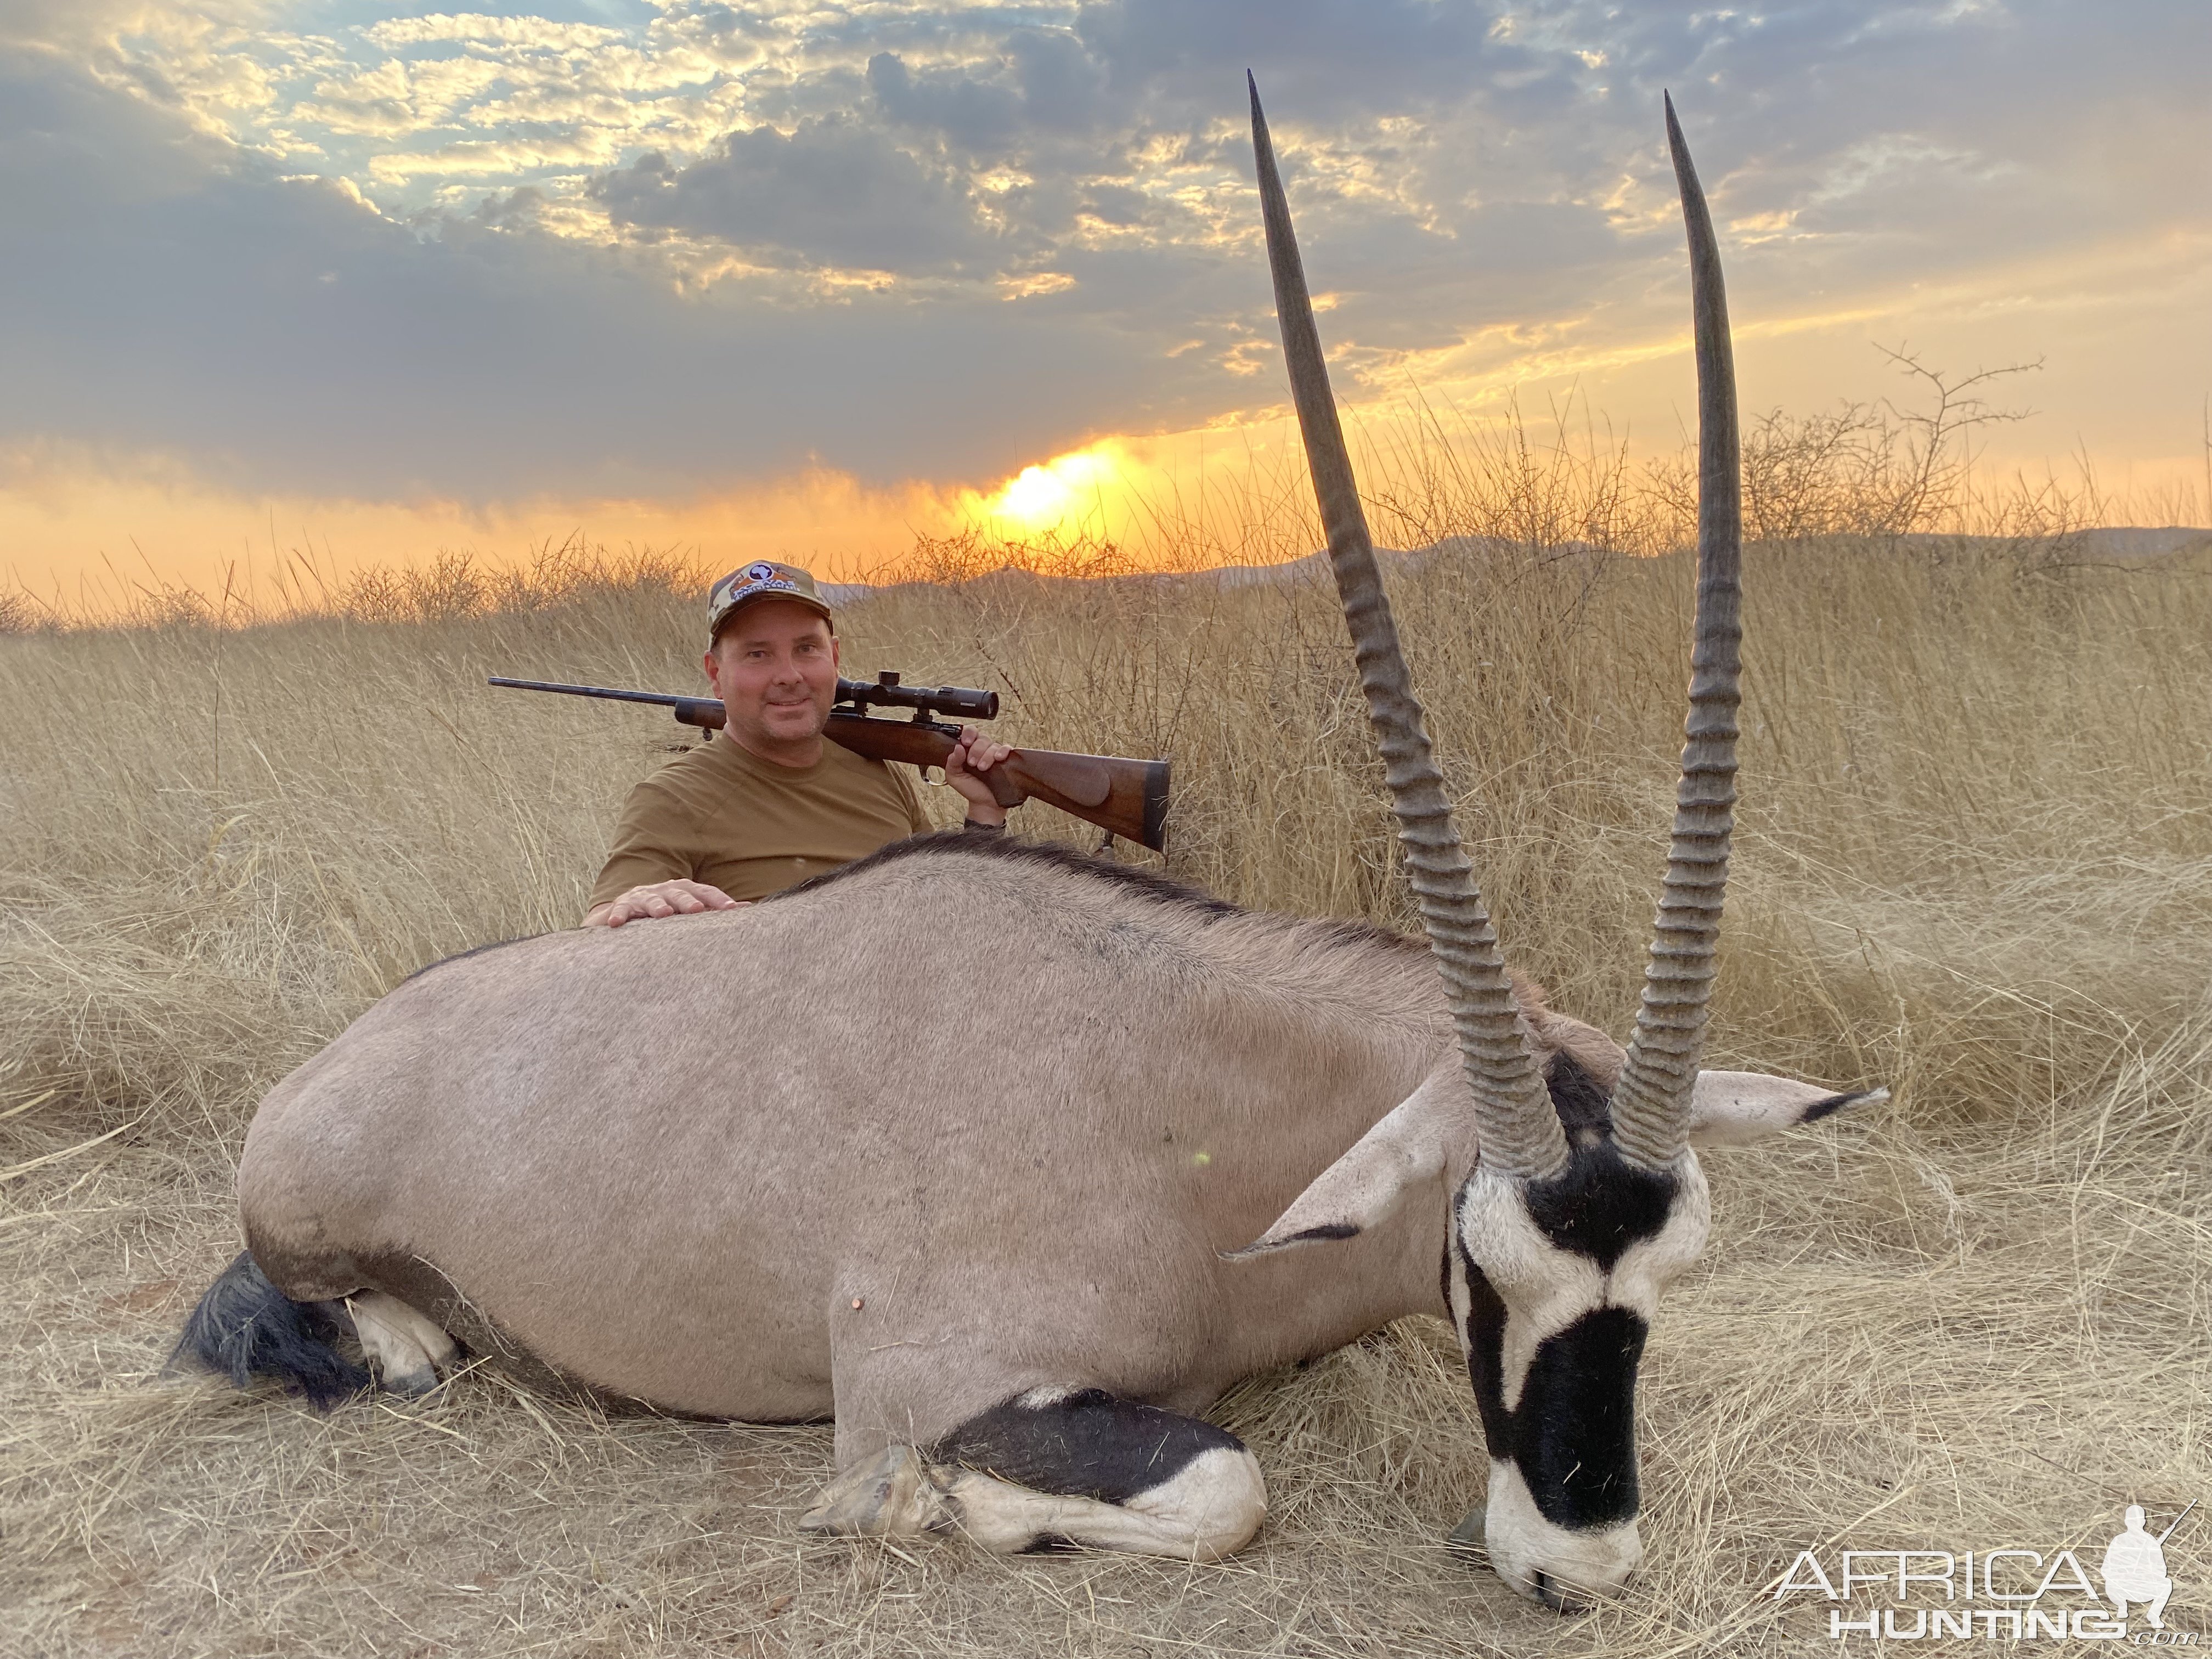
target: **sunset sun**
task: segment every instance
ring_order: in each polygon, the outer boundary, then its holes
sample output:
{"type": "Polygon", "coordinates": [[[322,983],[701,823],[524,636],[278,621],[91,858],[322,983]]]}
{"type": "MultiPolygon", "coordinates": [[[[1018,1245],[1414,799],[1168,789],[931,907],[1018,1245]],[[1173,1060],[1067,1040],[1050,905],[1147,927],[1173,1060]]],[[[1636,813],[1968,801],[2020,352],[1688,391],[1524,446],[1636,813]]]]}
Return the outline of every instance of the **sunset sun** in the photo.
{"type": "Polygon", "coordinates": [[[1072,520],[1079,521],[1097,511],[1103,492],[1118,481],[1121,471],[1115,446],[1099,444],[1061,455],[1042,464],[1029,465],[981,501],[982,516],[1032,535],[1060,529],[1072,520]]]}

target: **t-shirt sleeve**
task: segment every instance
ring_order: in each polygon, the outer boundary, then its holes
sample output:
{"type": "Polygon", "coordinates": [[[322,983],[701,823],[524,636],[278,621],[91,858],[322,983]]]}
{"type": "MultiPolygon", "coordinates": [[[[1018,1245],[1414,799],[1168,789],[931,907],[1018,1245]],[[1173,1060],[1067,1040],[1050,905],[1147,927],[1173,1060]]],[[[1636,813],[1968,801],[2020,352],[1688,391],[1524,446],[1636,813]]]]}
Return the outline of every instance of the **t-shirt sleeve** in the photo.
{"type": "Polygon", "coordinates": [[[678,878],[696,878],[683,808],[666,791],[649,779],[635,786],[626,800],[617,825],[609,855],[591,890],[588,904],[592,908],[619,896],[632,887],[678,878]]]}
{"type": "Polygon", "coordinates": [[[918,835],[931,832],[934,827],[922,805],[913,772],[902,766],[893,769],[893,773],[904,801],[911,833],[918,835]]]}

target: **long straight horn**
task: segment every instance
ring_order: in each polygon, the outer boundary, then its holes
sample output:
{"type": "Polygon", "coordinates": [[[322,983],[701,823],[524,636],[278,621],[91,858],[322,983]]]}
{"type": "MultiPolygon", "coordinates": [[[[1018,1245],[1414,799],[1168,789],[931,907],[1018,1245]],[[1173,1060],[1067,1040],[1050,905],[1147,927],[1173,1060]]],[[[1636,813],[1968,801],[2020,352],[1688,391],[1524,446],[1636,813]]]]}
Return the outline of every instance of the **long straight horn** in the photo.
{"type": "Polygon", "coordinates": [[[1373,732],[1377,740],[1413,888],[1449,1000],[1475,1106],[1482,1160],[1504,1175],[1532,1179],[1554,1174],[1567,1161],[1565,1139],[1528,1042],[1495,933],[1459,841],[1384,593],[1330,386],[1291,222],[1258,95],[1249,74],[1257,172],[1279,317],[1296,405],[1373,732]]]}
{"type": "Polygon", "coordinates": [[[1738,430],[1731,343],[1718,250],[1707,206],[1669,97],[1665,118],[1683,206],[1690,252],[1699,417],[1698,580],[1688,715],[1668,861],[1636,1027],[1612,1103],[1615,1144],[1628,1160],[1656,1170],[1681,1153],[1711,988],[1733,825],[1740,693],[1741,599],[1741,510],[1738,430]]]}

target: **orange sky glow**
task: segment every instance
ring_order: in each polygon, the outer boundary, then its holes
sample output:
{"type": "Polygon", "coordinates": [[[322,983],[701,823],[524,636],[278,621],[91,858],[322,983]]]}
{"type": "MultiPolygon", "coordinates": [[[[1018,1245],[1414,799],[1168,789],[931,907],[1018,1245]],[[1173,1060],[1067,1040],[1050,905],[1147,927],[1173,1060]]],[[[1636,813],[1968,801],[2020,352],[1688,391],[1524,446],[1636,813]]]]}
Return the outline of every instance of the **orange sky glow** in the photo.
{"type": "MultiPolygon", "coordinates": [[[[1275,29],[1256,11],[1037,0],[1018,18],[939,0],[746,9],[697,0],[565,0],[458,13],[419,0],[88,0],[0,15],[21,74],[0,108],[0,196],[11,237],[0,291],[0,586],[67,616],[109,614],[163,586],[309,605],[356,572],[464,555],[501,567],[562,542],[674,552],[708,570],[780,556],[846,582],[890,569],[928,538],[1115,544],[1137,565],[1269,562],[1309,552],[1317,538],[1268,302],[1242,100],[1250,63],[1268,104],[1364,486],[1380,499],[1521,423],[1531,441],[1649,464],[1680,454],[1692,398],[1680,212],[1659,139],[1658,89],[1672,86],[1721,224],[1745,417],[1872,407],[1909,422],[1929,394],[1882,354],[1902,349],[1950,377],[2033,363],[1983,390],[2004,419],[1972,434],[1979,489],[2056,485],[2103,523],[2212,523],[2212,131],[2196,0],[2119,0],[2107,15],[1925,0],[1808,0],[1786,28],[1732,9],[1375,0],[1275,29]]],[[[1386,544],[1449,515],[1380,514],[1386,544]]]]}
{"type": "MultiPolygon", "coordinates": [[[[974,533],[1007,542],[1114,542],[1138,565],[1273,562],[1309,550],[1316,538],[1298,437],[1285,410],[1182,432],[1103,436],[975,483],[920,479],[872,487],[835,468],[811,466],[762,485],[684,498],[540,497],[483,506],[435,498],[377,502],[295,495],[248,495],[206,487],[181,467],[123,476],[77,458],[46,457],[0,489],[0,574],[59,611],[82,615],[111,612],[166,583],[270,605],[291,590],[305,601],[364,568],[422,566],[442,554],[464,551],[492,566],[526,562],[533,549],[580,537],[586,544],[673,550],[716,569],[764,555],[805,564],[827,580],[864,581],[895,566],[922,539],[974,533]]],[[[2064,443],[2064,415],[2044,414],[1984,433],[1977,476],[1999,491],[2017,476],[2081,487],[2088,467],[2109,523],[2205,523],[2212,489],[2203,437],[2177,394],[2168,432],[2149,430],[2135,409],[2116,411],[2103,447],[2064,443]]],[[[1537,443],[1560,441],[1553,409],[1564,399],[1568,445],[1582,452],[1607,444],[1611,411],[1592,409],[1580,373],[1522,386],[1455,388],[1462,398],[1429,392],[1425,419],[1389,404],[1346,410],[1370,488],[1403,454],[1498,429],[1498,407],[1510,398],[1537,443]],[[1440,398],[1455,425],[1440,438],[1436,417],[1440,398]]],[[[1742,331],[1748,407],[1822,408],[1818,376],[1855,341],[1820,340],[1803,354],[1785,348],[1803,335],[1781,330],[1762,342],[1756,328],[1742,331]]],[[[1666,349],[1610,365],[1577,365],[1679,445],[1684,354],[1666,349]]],[[[1645,459],[1672,445],[1638,441],[1632,429],[1628,448],[1645,459]]],[[[1856,363],[1859,396],[1881,386],[1856,363]]],[[[2050,387],[2023,377],[2021,403],[2050,387]]]]}

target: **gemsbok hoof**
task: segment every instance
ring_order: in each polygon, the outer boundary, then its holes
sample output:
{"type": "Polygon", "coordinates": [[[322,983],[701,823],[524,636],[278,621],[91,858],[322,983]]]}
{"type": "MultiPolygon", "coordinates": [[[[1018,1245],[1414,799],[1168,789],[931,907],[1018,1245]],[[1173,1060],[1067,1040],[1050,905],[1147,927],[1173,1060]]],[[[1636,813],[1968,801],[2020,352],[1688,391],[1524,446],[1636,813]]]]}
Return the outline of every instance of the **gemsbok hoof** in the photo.
{"type": "Polygon", "coordinates": [[[1448,1534],[1446,1541],[1448,1547],[1461,1551],[1471,1551],[1484,1547],[1486,1520],[1486,1504],[1477,1504],[1448,1534]]]}
{"type": "Polygon", "coordinates": [[[921,1457],[910,1447],[894,1445],[835,1478],[799,1521],[802,1532],[844,1536],[911,1535],[949,1525],[951,1518],[943,1495],[938,1491],[921,1457]]]}

